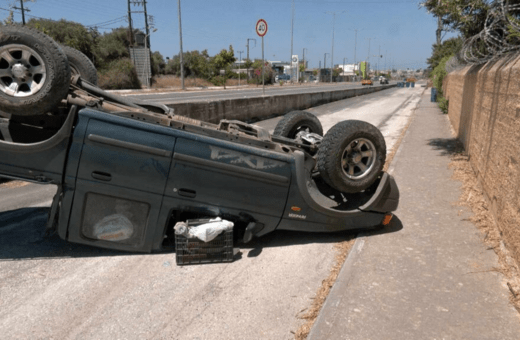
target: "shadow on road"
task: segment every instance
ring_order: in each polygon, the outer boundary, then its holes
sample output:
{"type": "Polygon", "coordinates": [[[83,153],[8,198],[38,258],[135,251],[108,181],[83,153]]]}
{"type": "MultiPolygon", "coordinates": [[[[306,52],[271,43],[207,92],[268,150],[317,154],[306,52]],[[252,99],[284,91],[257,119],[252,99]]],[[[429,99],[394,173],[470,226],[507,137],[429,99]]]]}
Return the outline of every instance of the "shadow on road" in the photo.
{"type": "MultiPolygon", "coordinates": [[[[6,212],[0,213],[0,260],[22,260],[48,258],[79,258],[86,257],[144,255],[141,253],[134,253],[110,250],[72,243],[63,240],[57,235],[45,236],[45,229],[49,208],[23,208],[6,212]]],[[[251,249],[248,253],[247,257],[255,257],[260,255],[263,248],[282,247],[314,243],[335,243],[355,238],[361,230],[355,230],[331,233],[314,233],[278,230],[260,238],[255,238],[247,244],[239,243],[234,246],[243,249],[251,249]]],[[[366,236],[371,236],[395,232],[401,230],[403,226],[400,220],[395,215],[390,225],[385,228],[377,229],[370,231],[363,231],[366,236]]],[[[155,254],[145,254],[150,257],[155,254]]]]}
{"type": "Polygon", "coordinates": [[[132,255],[133,253],[122,252],[69,243],[59,238],[58,235],[45,236],[45,230],[49,208],[24,208],[0,213],[0,261],[5,260],[18,260],[48,258],[73,258],[84,257],[132,255]]]}
{"type": "Polygon", "coordinates": [[[432,146],[436,150],[441,150],[441,155],[446,156],[459,155],[464,153],[464,147],[461,141],[456,138],[437,138],[428,140],[428,145],[432,146]]]}
{"type": "Polygon", "coordinates": [[[255,257],[261,254],[263,248],[288,246],[315,243],[334,243],[351,240],[355,238],[362,232],[364,236],[368,237],[396,232],[402,229],[403,227],[402,223],[398,217],[394,216],[391,222],[387,227],[370,230],[353,230],[330,233],[316,233],[289,231],[279,230],[260,238],[256,238],[246,244],[239,244],[240,248],[245,249],[251,249],[248,254],[248,257],[255,257]]]}

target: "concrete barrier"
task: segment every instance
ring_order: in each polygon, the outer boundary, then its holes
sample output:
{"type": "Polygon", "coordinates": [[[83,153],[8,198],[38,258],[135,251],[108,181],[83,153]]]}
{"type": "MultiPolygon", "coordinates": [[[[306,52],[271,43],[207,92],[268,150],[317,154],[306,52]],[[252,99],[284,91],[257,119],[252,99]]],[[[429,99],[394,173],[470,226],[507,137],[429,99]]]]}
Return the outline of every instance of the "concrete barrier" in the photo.
{"type": "Polygon", "coordinates": [[[303,110],[312,107],[340,100],[363,95],[376,92],[397,86],[395,84],[372,87],[365,87],[315,93],[294,94],[235,99],[226,99],[201,102],[193,102],[174,104],[168,104],[169,107],[174,108],[176,114],[212,123],[217,123],[223,119],[235,119],[245,121],[252,121],[284,114],[294,110],[303,110]]]}

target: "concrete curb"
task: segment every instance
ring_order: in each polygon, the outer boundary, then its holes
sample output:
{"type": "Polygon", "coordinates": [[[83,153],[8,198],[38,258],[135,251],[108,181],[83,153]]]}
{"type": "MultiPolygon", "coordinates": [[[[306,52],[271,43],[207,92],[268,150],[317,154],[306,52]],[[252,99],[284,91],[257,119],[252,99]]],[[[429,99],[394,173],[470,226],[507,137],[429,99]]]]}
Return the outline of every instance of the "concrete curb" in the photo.
{"type": "MultiPolygon", "coordinates": [[[[357,260],[365,244],[367,233],[362,231],[358,236],[344,263],[332,288],[323,305],[307,338],[308,340],[312,340],[315,334],[323,333],[320,328],[328,322],[322,318],[324,318],[322,311],[330,307],[334,308],[339,305],[343,297],[343,292],[347,290],[350,283],[352,267],[357,260]]],[[[410,118],[410,124],[405,128],[407,129],[403,138],[398,147],[391,164],[387,172],[390,174],[394,173],[396,160],[398,159],[402,151],[402,142],[406,139],[410,132],[409,128],[414,119],[415,113],[421,101],[419,101],[415,106],[413,115],[410,118]]],[[[425,89],[420,95],[424,94],[425,89]]]]}

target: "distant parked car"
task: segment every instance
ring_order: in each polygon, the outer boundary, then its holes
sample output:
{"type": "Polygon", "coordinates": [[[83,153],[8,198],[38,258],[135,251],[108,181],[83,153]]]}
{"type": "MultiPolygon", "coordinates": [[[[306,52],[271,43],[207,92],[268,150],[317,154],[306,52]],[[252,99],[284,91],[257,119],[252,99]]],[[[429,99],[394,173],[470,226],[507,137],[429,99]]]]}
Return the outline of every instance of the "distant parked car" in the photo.
{"type": "Polygon", "coordinates": [[[389,82],[387,78],[382,76],[381,76],[379,80],[380,82],[380,84],[388,84],[389,82]]]}
{"type": "Polygon", "coordinates": [[[275,78],[275,82],[282,81],[290,81],[291,77],[290,75],[286,74],[279,74],[281,75],[276,75],[275,78]]]}

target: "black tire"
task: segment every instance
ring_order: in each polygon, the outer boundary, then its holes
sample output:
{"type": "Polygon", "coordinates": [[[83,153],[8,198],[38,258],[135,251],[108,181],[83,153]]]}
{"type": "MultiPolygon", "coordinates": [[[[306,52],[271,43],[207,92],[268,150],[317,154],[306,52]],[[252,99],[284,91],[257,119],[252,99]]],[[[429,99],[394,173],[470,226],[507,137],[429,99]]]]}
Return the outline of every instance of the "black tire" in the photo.
{"type": "Polygon", "coordinates": [[[97,86],[98,80],[97,71],[94,65],[88,57],[80,51],[68,46],[63,46],[62,44],[62,48],[66,55],[68,59],[71,71],[71,77],[79,74],[82,79],[87,81],[97,86]]]}
{"type": "Polygon", "coordinates": [[[65,54],[58,44],[46,35],[34,29],[23,26],[11,25],[13,26],[4,26],[0,28],[0,81],[0,110],[10,114],[23,116],[44,114],[53,110],[67,95],[71,79],[69,64],[65,54]]]}
{"type": "Polygon", "coordinates": [[[384,138],[379,130],[374,126],[364,121],[352,120],[347,120],[336,124],[330,129],[324,137],[319,148],[317,158],[317,166],[320,174],[324,181],[332,187],[344,193],[355,193],[367,189],[378,177],[385,163],[386,157],[386,144],[384,138]]]}
{"type": "Polygon", "coordinates": [[[318,135],[323,136],[323,129],[321,124],[319,120],[316,116],[309,112],[303,111],[293,111],[288,113],[280,120],[276,126],[273,134],[276,135],[292,139],[295,139],[297,135],[300,131],[306,131],[318,134],[318,135]]]}

